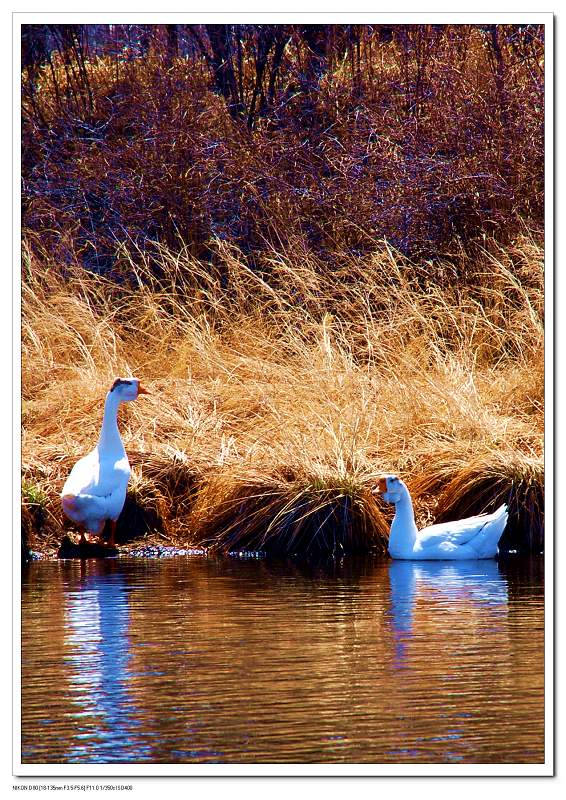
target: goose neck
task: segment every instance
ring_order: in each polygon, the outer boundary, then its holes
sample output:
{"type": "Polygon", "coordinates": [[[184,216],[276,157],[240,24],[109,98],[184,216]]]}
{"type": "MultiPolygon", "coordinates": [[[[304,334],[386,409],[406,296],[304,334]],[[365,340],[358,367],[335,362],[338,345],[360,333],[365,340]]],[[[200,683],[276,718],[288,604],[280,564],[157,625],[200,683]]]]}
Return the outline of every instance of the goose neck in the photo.
{"type": "Polygon", "coordinates": [[[412,548],[417,538],[417,528],[415,522],[412,501],[408,490],[405,490],[395,505],[395,515],[391,527],[389,543],[390,552],[412,548]]]}
{"type": "Polygon", "coordinates": [[[110,392],[107,396],[105,402],[103,421],[98,444],[99,448],[110,450],[110,449],[123,451],[123,445],[119,431],[117,418],[120,402],[118,398],[110,392]]]}

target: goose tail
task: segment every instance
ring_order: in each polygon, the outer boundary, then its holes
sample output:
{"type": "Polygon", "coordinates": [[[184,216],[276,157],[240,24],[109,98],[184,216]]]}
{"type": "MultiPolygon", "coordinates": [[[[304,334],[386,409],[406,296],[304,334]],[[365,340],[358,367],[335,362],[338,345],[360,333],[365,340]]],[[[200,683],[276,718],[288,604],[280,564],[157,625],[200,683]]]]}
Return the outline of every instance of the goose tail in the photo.
{"type": "Polygon", "coordinates": [[[494,558],[497,554],[499,541],[505,529],[508,519],[508,505],[504,503],[491,515],[476,538],[475,544],[479,558],[494,558]]]}

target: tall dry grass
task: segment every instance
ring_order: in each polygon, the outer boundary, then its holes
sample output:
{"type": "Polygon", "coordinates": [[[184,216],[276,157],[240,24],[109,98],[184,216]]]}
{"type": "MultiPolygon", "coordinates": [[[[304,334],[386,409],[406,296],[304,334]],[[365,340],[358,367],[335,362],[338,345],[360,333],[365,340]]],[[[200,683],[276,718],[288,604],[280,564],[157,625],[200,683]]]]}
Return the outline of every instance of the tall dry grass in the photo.
{"type": "Polygon", "coordinates": [[[31,25],[23,28],[22,95],[22,193],[25,240],[22,290],[24,522],[30,536],[55,544],[61,523],[56,497],[67,470],[96,440],[105,393],[117,374],[139,374],[155,393],[122,410],[121,424],[135,470],[121,529],[215,547],[332,552],[384,546],[389,510],[368,494],[372,480],[382,470],[399,472],[413,487],[421,521],[480,510],[503,497],[510,502],[509,545],[531,549],[542,545],[543,327],[542,229],[544,198],[544,28],[539,25],[199,25],[129,26],[31,25]]]}
{"type": "MultiPolygon", "coordinates": [[[[122,409],[120,426],[134,469],[123,533],[148,530],[177,543],[204,544],[221,548],[334,553],[385,546],[390,509],[375,502],[368,490],[382,471],[400,473],[412,486],[421,523],[453,511],[480,512],[497,496],[513,500],[514,533],[509,546],[532,549],[542,546],[543,426],[543,251],[526,233],[505,249],[493,243],[472,262],[464,255],[436,266],[414,263],[377,240],[369,258],[345,256],[335,270],[323,272],[313,254],[267,251],[260,272],[235,248],[216,241],[214,262],[204,265],[186,248],[133,252],[121,247],[112,278],[88,273],[76,265],[61,270],[55,263],[39,263],[31,247],[24,251],[22,346],[23,347],[23,477],[43,498],[41,531],[26,517],[32,541],[45,547],[57,540],[61,520],[57,497],[70,464],[94,445],[101,422],[103,399],[115,376],[137,374],[153,393],[122,409]]],[[[23,499],[27,514],[35,507],[27,494],[23,499]]]]}

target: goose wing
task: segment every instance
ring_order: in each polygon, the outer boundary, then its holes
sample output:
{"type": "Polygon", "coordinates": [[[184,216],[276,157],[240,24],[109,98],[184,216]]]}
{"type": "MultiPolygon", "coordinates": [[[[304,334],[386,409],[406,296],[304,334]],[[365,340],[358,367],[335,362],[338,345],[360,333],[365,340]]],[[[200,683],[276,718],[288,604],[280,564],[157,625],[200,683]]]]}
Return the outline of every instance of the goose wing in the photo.
{"type": "Polygon", "coordinates": [[[492,514],[483,514],[470,517],[458,521],[436,524],[425,528],[419,532],[418,538],[419,542],[423,548],[434,546],[438,546],[441,542],[445,542],[456,547],[467,543],[475,537],[482,529],[486,524],[492,521],[499,516],[504,506],[492,514]]]}
{"type": "Polygon", "coordinates": [[[117,519],[124,505],[130,473],[128,461],[125,457],[116,461],[92,459],[88,456],[76,465],[65,485],[62,494],[62,507],[67,516],[76,523],[85,525],[88,529],[96,531],[102,521],[106,519],[117,519]]]}
{"type": "Polygon", "coordinates": [[[100,466],[97,449],[96,448],[78,461],[73,467],[64,485],[61,496],[70,495],[78,495],[84,492],[91,492],[98,483],[100,470],[100,466]]]}
{"type": "Polygon", "coordinates": [[[130,468],[127,457],[123,456],[116,458],[101,457],[97,447],[92,452],[78,461],[72,469],[64,485],[61,495],[87,495],[105,497],[112,493],[117,489],[121,489],[127,485],[130,475],[130,468]]]}

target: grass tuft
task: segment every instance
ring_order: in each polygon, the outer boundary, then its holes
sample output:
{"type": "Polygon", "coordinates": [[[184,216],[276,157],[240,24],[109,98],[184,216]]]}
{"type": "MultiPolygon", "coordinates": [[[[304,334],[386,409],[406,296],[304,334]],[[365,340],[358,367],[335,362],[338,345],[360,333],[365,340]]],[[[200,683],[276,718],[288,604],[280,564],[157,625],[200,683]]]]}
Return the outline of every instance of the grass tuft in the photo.
{"type": "Polygon", "coordinates": [[[345,484],[336,481],[326,484],[319,480],[296,480],[286,481],[276,476],[255,475],[239,476],[221,474],[207,482],[198,496],[195,506],[195,516],[198,520],[196,533],[201,543],[210,548],[224,552],[239,551],[260,551],[274,555],[301,555],[309,557],[337,556],[362,552],[386,552],[388,526],[373,497],[364,487],[345,484]]]}

